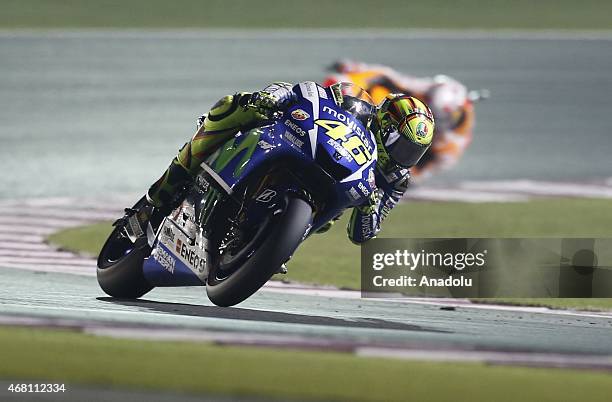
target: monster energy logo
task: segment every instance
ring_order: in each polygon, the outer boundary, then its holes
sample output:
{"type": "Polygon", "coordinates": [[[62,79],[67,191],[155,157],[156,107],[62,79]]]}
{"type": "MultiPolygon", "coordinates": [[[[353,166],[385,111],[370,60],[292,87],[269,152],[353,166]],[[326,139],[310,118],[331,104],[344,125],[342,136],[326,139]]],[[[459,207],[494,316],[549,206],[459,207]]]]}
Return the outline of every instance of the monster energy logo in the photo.
{"type": "Polygon", "coordinates": [[[242,157],[236,166],[233,173],[234,177],[238,177],[246,166],[256,148],[261,136],[262,131],[258,129],[254,129],[227,142],[223,147],[214,164],[214,170],[219,172],[226,168],[229,163],[242,153],[242,157]],[[242,139],[239,144],[235,143],[240,139],[242,139]]]}

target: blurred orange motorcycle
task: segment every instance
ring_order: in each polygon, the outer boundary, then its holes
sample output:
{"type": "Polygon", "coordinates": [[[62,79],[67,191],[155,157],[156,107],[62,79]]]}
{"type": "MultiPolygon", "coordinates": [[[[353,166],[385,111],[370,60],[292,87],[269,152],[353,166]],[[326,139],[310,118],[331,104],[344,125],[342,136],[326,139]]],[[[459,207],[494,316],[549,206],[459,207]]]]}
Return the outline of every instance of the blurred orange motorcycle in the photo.
{"type": "Polygon", "coordinates": [[[468,91],[466,87],[458,81],[448,76],[438,75],[431,78],[423,78],[402,74],[387,66],[369,64],[348,60],[344,60],[332,64],[332,73],[324,81],[323,85],[327,86],[337,82],[351,82],[367,90],[375,102],[380,103],[388,93],[402,93],[419,98],[431,107],[436,123],[436,132],[432,146],[415,167],[411,168],[411,182],[419,183],[430,177],[438,171],[450,168],[458,162],[472,140],[475,119],[474,102],[489,96],[488,90],[468,91]]]}

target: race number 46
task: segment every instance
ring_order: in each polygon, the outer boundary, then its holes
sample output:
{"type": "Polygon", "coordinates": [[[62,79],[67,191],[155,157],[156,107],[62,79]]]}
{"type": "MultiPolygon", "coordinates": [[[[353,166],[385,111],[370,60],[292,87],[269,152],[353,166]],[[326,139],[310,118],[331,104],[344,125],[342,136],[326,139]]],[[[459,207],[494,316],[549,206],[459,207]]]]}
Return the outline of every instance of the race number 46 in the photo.
{"type": "Polygon", "coordinates": [[[359,165],[362,165],[370,161],[372,157],[362,140],[356,135],[347,138],[347,136],[354,132],[345,124],[339,121],[329,120],[316,120],[315,123],[326,130],[326,135],[335,140],[340,140],[343,147],[348,151],[349,151],[359,165]]]}

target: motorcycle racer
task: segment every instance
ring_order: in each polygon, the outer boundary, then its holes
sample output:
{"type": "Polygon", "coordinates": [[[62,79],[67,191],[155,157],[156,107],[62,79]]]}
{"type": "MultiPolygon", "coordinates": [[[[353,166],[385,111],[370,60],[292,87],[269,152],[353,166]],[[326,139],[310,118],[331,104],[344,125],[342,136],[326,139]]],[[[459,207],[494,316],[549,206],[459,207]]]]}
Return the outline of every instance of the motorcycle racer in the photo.
{"type": "MultiPolygon", "coordinates": [[[[361,243],[376,236],[384,219],[406,191],[409,177],[409,169],[415,165],[431,145],[434,129],[433,114],[425,104],[417,99],[403,94],[388,94],[378,107],[359,101],[369,96],[363,90],[340,83],[334,84],[325,89],[314,83],[308,83],[324,91],[328,91],[339,106],[353,114],[373,133],[377,143],[378,156],[375,183],[378,190],[371,193],[366,203],[354,208],[347,228],[349,239],[355,243],[361,243]],[[370,108],[363,110],[364,103],[370,108]]],[[[255,93],[242,92],[226,96],[219,100],[208,113],[199,118],[196,134],[181,149],[162,176],[151,186],[146,195],[148,206],[137,211],[127,210],[126,233],[133,240],[145,234],[147,222],[155,216],[165,216],[175,207],[181,192],[201,170],[200,164],[224,143],[238,132],[259,126],[273,118],[289,106],[296,96],[295,92],[300,87],[285,83],[274,83],[255,93]]],[[[329,229],[331,222],[317,231],[323,232],[329,229]]]]}
{"type": "Polygon", "coordinates": [[[403,74],[387,66],[362,63],[349,60],[343,60],[333,64],[334,73],[325,79],[324,85],[330,85],[336,82],[352,82],[368,91],[376,103],[380,102],[388,93],[404,93],[422,100],[430,106],[436,121],[436,135],[430,150],[411,171],[411,181],[418,183],[429,177],[437,171],[448,169],[457,163],[471,142],[475,119],[475,114],[473,104],[466,87],[453,78],[441,75],[430,78],[421,78],[403,74]]]}

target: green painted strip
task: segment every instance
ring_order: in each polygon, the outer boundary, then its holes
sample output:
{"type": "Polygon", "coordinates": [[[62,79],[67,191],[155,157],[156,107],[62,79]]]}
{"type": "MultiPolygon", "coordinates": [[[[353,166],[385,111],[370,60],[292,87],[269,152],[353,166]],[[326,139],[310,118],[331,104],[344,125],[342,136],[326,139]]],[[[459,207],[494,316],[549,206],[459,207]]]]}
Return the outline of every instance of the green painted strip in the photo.
{"type": "Polygon", "coordinates": [[[482,401],[513,402],[517,400],[546,402],[573,401],[607,402],[612,388],[612,377],[607,373],[570,370],[490,367],[479,364],[413,362],[375,358],[363,358],[335,352],[308,352],[263,348],[215,346],[201,343],[142,341],[102,338],[65,331],[0,327],[3,361],[0,370],[1,378],[28,379],[66,383],[69,391],[71,384],[88,384],[100,386],[133,388],[268,398],[292,398],[302,400],[399,401],[482,401]]]}
{"type": "Polygon", "coordinates": [[[420,2],[397,0],[386,0],[383,7],[379,2],[366,0],[340,1],[313,0],[306,2],[288,2],[281,0],[268,0],[261,2],[245,0],[209,0],[204,4],[198,0],[177,0],[170,2],[162,0],[106,0],[94,1],[54,0],[3,0],[0,16],[0,27],[10,28],[25,27],[48,28],[52,27],[151,28],[208,28],[213,27],[266,28],[273,27],[340,28],[372,27],[385,28],[520,28],[612,29],[612,2],[604,0],[584,0],[579,3],[569,0],[544,0],[540,1],[520,0],[463,0],[459,1],[435,0],[420,2]]]}

